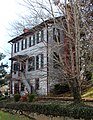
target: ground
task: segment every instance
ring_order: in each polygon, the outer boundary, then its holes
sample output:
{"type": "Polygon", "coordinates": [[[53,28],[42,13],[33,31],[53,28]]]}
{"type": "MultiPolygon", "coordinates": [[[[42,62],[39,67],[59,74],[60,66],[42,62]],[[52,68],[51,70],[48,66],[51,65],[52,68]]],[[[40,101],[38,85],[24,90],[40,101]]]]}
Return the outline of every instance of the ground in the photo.
{"type": "Polygon", "coordinates": [[[22,115],[16,115],[18,114],[14,115],[10,114],[6,112],[0,111],[0,120],[32,120],[22,115]]]}

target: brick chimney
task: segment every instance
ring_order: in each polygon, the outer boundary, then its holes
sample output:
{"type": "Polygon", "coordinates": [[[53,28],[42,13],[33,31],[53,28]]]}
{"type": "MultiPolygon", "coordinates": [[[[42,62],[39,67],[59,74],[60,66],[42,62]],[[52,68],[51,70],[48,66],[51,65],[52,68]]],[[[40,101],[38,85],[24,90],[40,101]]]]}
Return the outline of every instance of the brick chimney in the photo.
{"type": "Polygon", "coordinates": [[[29,28],[24,28],[23,31],[25,33],[29,32],[29,28]]]}

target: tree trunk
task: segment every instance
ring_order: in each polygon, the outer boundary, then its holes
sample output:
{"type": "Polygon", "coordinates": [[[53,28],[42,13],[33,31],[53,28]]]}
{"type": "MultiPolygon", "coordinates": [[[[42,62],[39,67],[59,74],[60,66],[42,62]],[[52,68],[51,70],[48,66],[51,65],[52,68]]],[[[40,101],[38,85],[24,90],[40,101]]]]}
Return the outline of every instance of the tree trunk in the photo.
{"type": "Polygon", "coordinates": [[[80,103],[81,101],[81,91],[78,80],[77,78],[73,78],[71,84],[71,91],[74,101],[74,103],[80,103]]]}

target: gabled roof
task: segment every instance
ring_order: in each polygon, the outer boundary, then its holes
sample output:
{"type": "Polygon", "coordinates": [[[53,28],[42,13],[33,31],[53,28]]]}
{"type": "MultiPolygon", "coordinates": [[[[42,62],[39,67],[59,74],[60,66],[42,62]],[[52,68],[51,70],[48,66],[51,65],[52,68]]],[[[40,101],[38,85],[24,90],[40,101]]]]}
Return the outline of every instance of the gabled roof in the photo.
{"type": "MultiPolygon", "coordinates": [[[[41,29],[49,24],[54,24],[54,19],[52,18],[50,19],[45,21],[34,27],[27,32],[24,33],[16,37],[9,41],[7,42],[10,43],[10,42],[14,43],[26,37],[27,36],[35,33],[35,31],[37,31],[41,30],[41,29]]],[[[65,18],[63,17],[65,16],[60,16],[62,17],[56,17],[55,20],[57,22],[65,18]]]]}

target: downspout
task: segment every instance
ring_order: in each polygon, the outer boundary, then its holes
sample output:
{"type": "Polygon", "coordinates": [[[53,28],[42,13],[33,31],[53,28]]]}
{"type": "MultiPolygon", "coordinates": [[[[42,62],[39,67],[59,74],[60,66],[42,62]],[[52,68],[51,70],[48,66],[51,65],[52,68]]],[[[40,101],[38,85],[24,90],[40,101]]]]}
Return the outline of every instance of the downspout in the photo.
{"type": "Polygon", "coordinates": [[[49,66],[48,61],[49,63],[48,56],[48,24],[47,26],[47,96],[48,94],[49,90],[48,92],[49,86],[48,85],[49,85],[48,81],[49,71],[49,66]]]}

